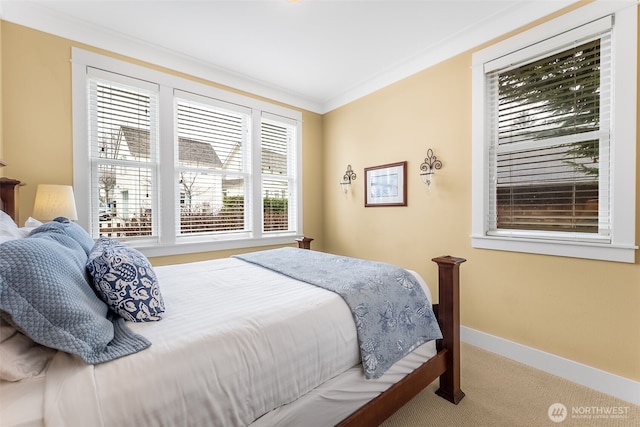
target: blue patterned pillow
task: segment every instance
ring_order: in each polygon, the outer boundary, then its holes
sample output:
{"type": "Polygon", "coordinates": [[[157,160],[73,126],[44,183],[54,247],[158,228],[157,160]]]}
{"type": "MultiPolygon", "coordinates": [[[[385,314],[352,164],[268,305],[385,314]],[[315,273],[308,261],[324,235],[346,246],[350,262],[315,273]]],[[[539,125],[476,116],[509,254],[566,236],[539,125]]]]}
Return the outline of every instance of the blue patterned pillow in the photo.
{"type": "Polygon", "coordinates": [[[93,285],[98,294],[112,310],[126,320],[134,322],[156,321],[161,319],[161,315],[164,311],[164,303],[154,270],[145,256],[134,248],[109,238],[101,237],[95,244],[88,257],[87,267],[92,277],[93,285]]]}

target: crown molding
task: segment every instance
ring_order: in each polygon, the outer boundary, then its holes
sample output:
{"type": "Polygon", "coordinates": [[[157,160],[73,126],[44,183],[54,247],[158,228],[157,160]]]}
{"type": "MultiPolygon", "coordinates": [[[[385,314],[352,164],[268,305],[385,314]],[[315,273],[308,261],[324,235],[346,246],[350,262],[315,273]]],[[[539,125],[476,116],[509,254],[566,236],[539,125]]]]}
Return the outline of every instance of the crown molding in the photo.
{"type": "Polygon", "coordinates": [[[122,55],[189,75],[295,107],[317,113],[321,113],[321,103],[257,80],[216,66],[186,55],[124,35],[114,31],[89,25],[84,22],[58,13],[42,5],[26,2],[0,0],[0,19],[13,23],[114,53],[122,55]]]}
{"type": "Polygon", "coordinates": [[[4,20],[118,54],[170,69],[294,107],[320,114],[326,113],[354,101],[452,57],[474,48],[575,3],[578,0],[558,0],[550,2],[526,1],[516,2],[507,14],[496,15],[471,29],[461,28],[457,35],[443,44],[431,45],[426,44],[422,54],[399,64],[395,64],[376,76],[337,95],[321,100],[311,99],[283,88],[270,85],[264,82],[164,48],[144,42],[104,28],[99,28],[58,13],[41,4],[26,2],[0,0],[0,17],[4,20]]]}

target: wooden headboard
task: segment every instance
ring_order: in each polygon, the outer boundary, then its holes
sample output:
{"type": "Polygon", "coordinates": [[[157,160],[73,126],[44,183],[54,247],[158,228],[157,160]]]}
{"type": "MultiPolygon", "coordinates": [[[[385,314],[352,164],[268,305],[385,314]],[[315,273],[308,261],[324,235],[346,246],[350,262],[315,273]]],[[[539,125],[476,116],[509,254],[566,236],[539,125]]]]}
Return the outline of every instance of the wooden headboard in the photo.
{"type": "Polygon", "coordinates": [[[0,210],[5,212],[17,223],[19,219],[18,216],[18,189],[21,182],[17,180],[8,178],[0,177],[0,210]]]}

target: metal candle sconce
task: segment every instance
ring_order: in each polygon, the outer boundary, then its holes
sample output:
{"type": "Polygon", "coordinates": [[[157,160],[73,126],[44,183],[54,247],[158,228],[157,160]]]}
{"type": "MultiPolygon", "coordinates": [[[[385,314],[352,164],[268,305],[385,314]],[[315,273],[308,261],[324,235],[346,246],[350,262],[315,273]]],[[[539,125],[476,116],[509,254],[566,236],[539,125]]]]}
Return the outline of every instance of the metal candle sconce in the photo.
{"type": "Polygon", "coordinates": [[[442,168],[442,163],[434,154],[432,149],[428,149],[427,156],[424,161],[420,166],[420,174],[424,183],[430,188],[433,181],[435,170],[438,170],[442,168]]]}
{"type": "Polygon", "coordinates": [[[355,180],[356,179],[356,175],[353,171],[351,166],[350,163],[347,167],[347,169],[344,174],[341,182],[340,182],[342,189],[345,194],[349,191],[351,184],[351,182],[355,180]]]}

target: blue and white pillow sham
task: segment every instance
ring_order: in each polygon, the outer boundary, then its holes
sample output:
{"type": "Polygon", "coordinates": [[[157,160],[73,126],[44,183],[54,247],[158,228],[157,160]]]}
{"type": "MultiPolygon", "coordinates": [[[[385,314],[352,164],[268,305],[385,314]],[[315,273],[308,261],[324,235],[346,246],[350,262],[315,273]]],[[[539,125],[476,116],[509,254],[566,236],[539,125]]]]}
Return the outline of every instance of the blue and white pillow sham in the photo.
{"type": "Polygon", "coordinates": [[[165,308],[155,272],[146,257],[136,249],[110,238],[102,237],[96,242],[88,256],[87,267],[92,278],[93,287],[101,298],[113,311],[126,320],[134,322],[159,321],[165,308]]]}

